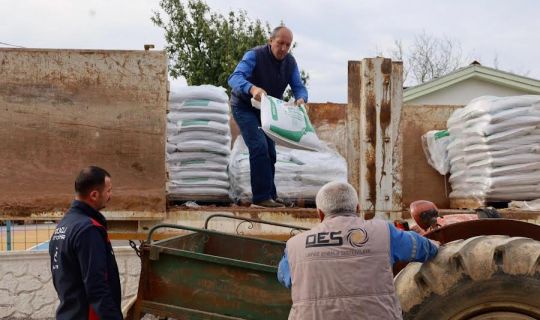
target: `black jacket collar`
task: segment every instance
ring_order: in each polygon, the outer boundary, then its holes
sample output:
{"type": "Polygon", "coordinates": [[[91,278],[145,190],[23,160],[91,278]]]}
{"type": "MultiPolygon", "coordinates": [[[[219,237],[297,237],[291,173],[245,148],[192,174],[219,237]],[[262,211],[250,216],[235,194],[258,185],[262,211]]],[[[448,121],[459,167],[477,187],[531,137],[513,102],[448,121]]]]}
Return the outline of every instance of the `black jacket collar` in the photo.
{"type": "Polygon", "coordinates": [[[86,203],[82,201],[76,200],[74,200],[71,205],[71,208],[75,208],[77,209],[91,218],[95,220],[106,228],[107,228],[107,222],[104,216],[97,210],[92,207],[86,203]]]}

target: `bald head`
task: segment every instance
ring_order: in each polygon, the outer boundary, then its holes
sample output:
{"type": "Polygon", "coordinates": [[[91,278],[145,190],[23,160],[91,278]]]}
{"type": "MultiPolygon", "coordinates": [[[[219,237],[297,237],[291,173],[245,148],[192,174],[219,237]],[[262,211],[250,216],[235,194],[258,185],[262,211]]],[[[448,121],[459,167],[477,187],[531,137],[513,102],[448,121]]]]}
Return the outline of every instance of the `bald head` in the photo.
{"type": "Polygon", "coordinates": [[[279,35],[277,34],[283,33],[291,37],[292,39],[293,35],[292,32],[290,29],[283,25],[281,25],[273,29],[270,35],[270,39],[276,38],[279,35]]]}
{"type": "Polygon", "coordinates": [[[290,29],[282,25],[283,26],[276,27],[272,32],[269,39],[269,42],[273,56],[278,60],[283,60],[289,52],[293,39],[293,35],[290,29]]]}
{"type": "Polygon", "coordinates": [[[349,183],[337,181],[326,183],[318,192],[316,198],[316,205],[318,209],[328,216],[331,215],[344,215],[358,212],[357,211],[358,205],[358,197],[356,191],[349,183]]]}

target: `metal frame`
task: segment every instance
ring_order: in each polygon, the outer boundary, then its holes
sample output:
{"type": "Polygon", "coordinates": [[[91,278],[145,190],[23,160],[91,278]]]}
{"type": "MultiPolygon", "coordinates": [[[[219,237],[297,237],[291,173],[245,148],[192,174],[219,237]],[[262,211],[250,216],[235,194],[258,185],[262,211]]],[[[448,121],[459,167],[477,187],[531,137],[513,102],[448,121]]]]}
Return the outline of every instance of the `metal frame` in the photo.
{"type": "MultiPolygon", "coordinates": [[[[208,234],[231,236],[229,233],[221,232],[213,230],[196,228],[187,226],[172,224],[157,224],[150,229],[147,239],[145,244],[150,244],[154,243],[152,240],[152,236],[154,232],[158,229],[163,228],[169,228],[183,230],[203,233],[208,234]]],[[[256,238],[257,237],[251,237],[240,235],[232,235],[238,237],[253,240],[264,242],[278,243],[280,244],[283,242],[273,240],[256,238]]],[[[159,240],[158,242],[171,240],[169,239],[159,240]]]]}
{"type": "MultiPolygon", "coordinates": [[[[160,259],[160,254],[166,254],[172,256],[178,256],[193,260],[198,260],[209,263],[218,264],[224,267],[242,268],[257,272],[276,274],[278,261],[269,265],[209,254],[189,251],[189,249],[179,249],[167,247],[167,243],[181,237],[197,236],[198,233],[202,234],[201,242],[208,241],[210,235],[224,236],[239,239],[244,239],[261,243],[260,249],[264,252],[266,246],[277,244],[284,247],[284,242],[216,231],[207,229],[208,225],[208,221],[217,216],[239,220],[243,220],[242,223],[266,223],[266,221],[253,219],[232,217],[227,215],[214,215],[205,222],[205,229],[173,224],[159,224],[154,226],[149,230],[147,239],[141,246],[141,251],[145,251],[149,259],[143,259],[142,271],[148,272],[149,263],[160,259]],[[189,231],[190,233],[180,235],[161,240],[154,240],[153,237],[156,230],[166,228],[189,231]]],[[[200,319],[231,320],[236,319],[240,320],[241,318],[208,312],[206,311],[193,309],[186,307],[153,302],[141,293],[142,288],[140,286],[137,298],[129,310],[129,316],[125,319],[139,319],[143,313],[151,313],[155,315],[175,317],[182,316],[181,319],[200,319]]],[[[283,224],[268,222],[268,224],[276,225],[291,228],[305,229],[300,227],[283,224]]]]}
{"type": "Polygon", "coordinates": [[[218,217],[236,220],[241,220],[242,222],[236,226],[236,235],[241,235],[243,234],[239,229],[240,226],[245,223],[249,223],[248,229],[253,229],[253,223],[265,224],[270,225],[282,227],[291,229],[290,234],[292,236],[303,231],[309,230],[309,228],[301,227],[293,225],[286,224],[257,219],[253,219],[249,218],[234,216],[223,214],[214,214],[207,217],[204,225],[204,229],[209,230],[208,227],[210,220],[214,219],[214,218],[218,217]]]}

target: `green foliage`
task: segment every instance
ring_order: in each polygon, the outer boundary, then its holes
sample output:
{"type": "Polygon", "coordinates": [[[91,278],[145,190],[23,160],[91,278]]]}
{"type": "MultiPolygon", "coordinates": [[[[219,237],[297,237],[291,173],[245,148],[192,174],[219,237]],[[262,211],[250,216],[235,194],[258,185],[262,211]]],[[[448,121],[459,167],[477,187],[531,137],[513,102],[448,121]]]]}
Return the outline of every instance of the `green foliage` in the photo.
{"type": "Polygon", "coordinates": [[[189,0],[185,6],[180,0],[161,0],[160,5],[168,17],[166,21],[159,12],[155,12],[152,21],[158,26],[164,28],[167,45],[165,49],[170,58],[170,75],[174,78],[181,76],[185,77],[189,85],[213,84],[227,88],[227,79],[246,51],[256,46],[266,42],[270,29],[269,24],[263,24],[260,20],[252,21],[248,18],[245,11],[231,12],[227,17],[212,12],[206,3],[200,0],[189,0]]]}
{"type": "MultiPolygon", "coordinates": [[[[226,16],[213,12],[203,0],[175,0],[160,0],[160,7],[164,10],[164,15],[156,11],[151,19],[154,24],[164,29],[167,44],[165,50],[169,56],[169,71],[172,78],[185,77],[188,85],[211,84],[228,88],[227,79],[243,56],[245,52],[254,47],[266,43],[271,30],[270,25],[259,20],[251,20],[245,11],[231,12],[226,16]]],[[[307,80],[310,76],[302,70],[302,78],[307,80]]]]}

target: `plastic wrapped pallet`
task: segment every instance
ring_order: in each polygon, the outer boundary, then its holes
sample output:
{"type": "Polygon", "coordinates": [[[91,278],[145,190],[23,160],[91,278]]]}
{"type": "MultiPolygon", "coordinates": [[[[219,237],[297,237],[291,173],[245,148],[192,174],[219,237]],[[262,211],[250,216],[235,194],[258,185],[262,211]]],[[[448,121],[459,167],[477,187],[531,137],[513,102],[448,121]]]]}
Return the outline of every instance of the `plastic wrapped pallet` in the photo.
{"type": "Polygon", "coordinates": [[[178,200],[211,201],[229,201],[229,189],[230,185],[227,170],[230,157],[230,147],[231,135],[229,125],[229,113],[228,98],[223,88],[207,85],[200,86],[182,87],[171,90],[169,102],[169,112],[167,116],[167,165],[169,180],[167,186],[168,198],[178,200]]]}
{"type": "MultiPolygon", "coordinates": [[[[278,197],[291,200],[313,201],[319,189],[328,182],[336,180],[347,181],[347,165],[344,158],[334,151],[320,152],[292,149],[281,146],[276,146],[277,157],[275,179],[276,188],[278,193],[278,197]]],[[[241,136],[236,139],[231,156],[231,161],[229,167],[229,175],[231,183],[231,198],[236,201],[251,201],[252,196],[250,178],[250,172],[249,153],[245,144],[241,136]]]]}
{"type": "Polygon", "coordinates": [[[452,191],[449,197],[454,199],[473,198],[482,201],[495,201],[528,200],[536,199],[540,193],[540,96],[531,96],[497,97],[481,97],[472,101],[465,107],[454,112],[447,122],[451,140],[447,148],[450,167],[452,191]]]}

